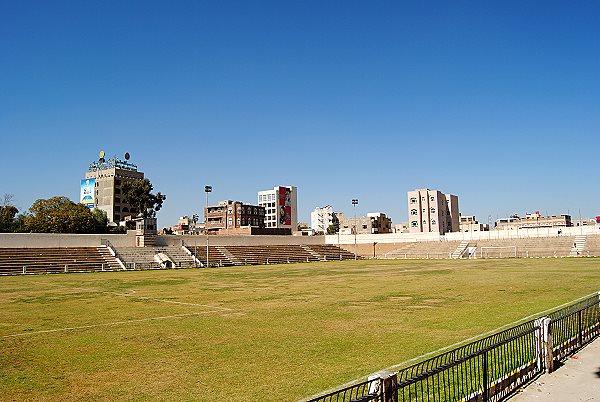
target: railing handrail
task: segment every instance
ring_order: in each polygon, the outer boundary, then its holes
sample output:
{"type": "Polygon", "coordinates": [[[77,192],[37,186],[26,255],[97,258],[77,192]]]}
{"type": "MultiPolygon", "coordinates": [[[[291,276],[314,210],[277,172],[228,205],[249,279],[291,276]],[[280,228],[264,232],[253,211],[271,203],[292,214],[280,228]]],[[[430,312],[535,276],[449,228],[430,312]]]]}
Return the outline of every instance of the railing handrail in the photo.
{"type": "MultiPolygon", "coordinates": [[[[475,382],[484,388],[471,388],[475,393],[468,398],[478,395],[484,399],[491,398],[495,400],[503,398],[519,386],[545,370],[552,371],[554,358],[563,358],[588,343],[600,334],[600,296],[596,294],[576,301],[539,318],[527,321],[485,337],[456,347],[400,369],[392,374],[396,382],[396,390],[411,393],[410,386],[424,380],[433,384],[436,380],[435,376],[447,370],[455,371],[454,367],[463,364],[472,359],[482,362],[482,366],[468,375],[476,376],[475,382]],[[577,341],[574,347],[572,343],[567,350],[561,350],[562,354],[552,355],[553,346],[552,339],[547,341],[549,332],[553,322],[558,322],[579,313],[577,331],[575,335],[570,327],[566,336],[576,337],[577,341]],[[489,364],[491,351],[513,342],[522,342],[523,349],[519,353],[517,373],[510,372],[511,381],[505,382],[506,373],[497,370],[499,361],[501,367],[512,360],[507,360],[502,352],[492,354],[494,360],[489,364]],[[581,321],[582,312],[588,309],[593,309],[590,313],[586,313],[586,322],[583,326],[581,321]],[[542,350],[549,350],[550,362],[542,359],[542,350]]],[[[331,400],[352,388],[358,388],[366,382],[361,381],[334,391],[330,391],[308,401],[320,401],[331,400]]],[[[547,312],[543,312],[532,316],[540,316],[547,312]]]]}

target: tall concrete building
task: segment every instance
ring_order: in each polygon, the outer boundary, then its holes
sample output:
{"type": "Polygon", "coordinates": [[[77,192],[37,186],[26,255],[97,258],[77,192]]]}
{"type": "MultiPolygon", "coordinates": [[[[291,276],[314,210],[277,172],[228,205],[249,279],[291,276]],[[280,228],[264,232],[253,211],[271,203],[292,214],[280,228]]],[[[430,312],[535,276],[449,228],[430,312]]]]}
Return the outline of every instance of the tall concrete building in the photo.
{"type": "Polygon", "coordinates": [[[455,195],[445,194],[437,190],[423,189],[419,189],[407,192],[408,200],[408,213],[409,229],[410,233],[427,232],[433,232],[443,234],[450,232],[458,232],[460,229],[460,219],[458,201],[458,197],[455,195]]]}
{"type": "Polygon", "coordinates": [[[316,209],[311,212],[311,227],[316,233],[321,232],[326,234],[329,226],[333,224],[334,211],[332,205],[326,205],[328,206],[314,208],[316,209]]]}
{"type": "Polygon", "coordinates": [[[144,173],[137,170],[137,166],[128,162],[129,158],[129,154],[125,153],[125,160],[120,160],[115,157],[109,160],[104,160],[104,152],[102,151],[98,160],[90,164],[85,175],[85,179],[81,181],[81,192],[80,201],[91,209],[97,208],[106,212],[109,222],[117,223],[129,216],[134,216],[139,212],[132,209],[130,205],[124,202],[121,190],[122,184],[126,181],[134,179],[144,179],[144,173]]]}
{"type": "Polygon", "coordinates": [[[272,190],[258,191],[258,205],[264,207],[266,211],[265,218],[265,228],[285,228],[289,229],[293,232],[297,230],[298,219],[297,214],[297,188],[294,186],[275,186],[272,190]]]}

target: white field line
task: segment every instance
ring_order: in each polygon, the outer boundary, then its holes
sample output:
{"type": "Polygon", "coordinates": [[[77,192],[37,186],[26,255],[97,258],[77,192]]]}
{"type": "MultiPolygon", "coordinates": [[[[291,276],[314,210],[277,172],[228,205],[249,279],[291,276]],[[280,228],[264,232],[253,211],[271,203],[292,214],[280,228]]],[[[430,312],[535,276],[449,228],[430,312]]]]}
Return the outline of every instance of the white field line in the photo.
{"type": "Polygon", "coordinates": [[[500,331],[505,328],[509,327],[537,316],[556,310],[584,299],[599,294],[595,292],[582,297],[537,313],[533,314],[497,328],[450,345],[414,358],[404,361],[400,363],[378,371],[350,381],[342,385],[323,391],[301,400],[301,402],[310,400],[315,398],[358,383],[366,380],[371,376],[375,375],[382,372],[392,372],[401,367],[407,366],[411,363],[422,360],[426,358],[470,342],[475,340],[500,331]]]}
{"type": "MultiPolygon", "coordinates": [[[[144,296],[139,296],[135,294],[135,290],[131,290],[131,293],[122,293],[102,290],[77,287],[55,287],[54,290],[76,290],[91,293],[99,293],[115,295],[125,297],[130,297],[147,300],[166,303],[194,306],[195,307],[204,307],[212,309],[219,311],[234,311],[235,309],[229,308],[196,303],[184,302],[155,298],[144,296]]],[[[40,282],[36,282],[34,283],[45,284],[40,282]]]]}
{"type": "Polygon", "coordinates": [[[219,311],[206,311],[202,312],[198,312],[174,315],[154,317],[150,317],[146,318],[112,322],[108,323],[93,324],[73,327],[69,327],[45,330],[36,331],[13,334],[5,335],[1,336],[1,338],[8,338],[19,337],[49,333],[73,331],[80,330],[121,325],[160,320],[183,318],[193,316],[197,316],[207,314],[216,313],[219,311]]]}

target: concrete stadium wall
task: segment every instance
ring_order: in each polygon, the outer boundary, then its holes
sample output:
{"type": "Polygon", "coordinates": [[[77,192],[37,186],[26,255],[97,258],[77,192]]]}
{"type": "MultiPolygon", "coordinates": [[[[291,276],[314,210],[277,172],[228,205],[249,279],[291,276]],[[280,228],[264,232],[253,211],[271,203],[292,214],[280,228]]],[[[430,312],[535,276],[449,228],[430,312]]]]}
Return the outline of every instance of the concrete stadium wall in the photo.
{"type": "Polygon", "coordinates": [[[62,234],[40,233],[0,233],[0,247],[7,248],[38,248],[61,247],[96,247],[101,245],[101,239],[107,239],[116,247],[123,246],[121,247],[134,246],[135,242],[135,232],[131,232],[127,234],[62,234]]]}
{"type": "MultiPolygon", "coordinates": [[[[559,228],[541,228],[539,229],[497,230],[478,232],[455,232],[444,235],[440,235],[436,233],[406,233],[384,234],[360,234],[356,236],[356,244],[391,243],[420,242],[435,241],[451,241],[474,240],[503,239],[528,238],[531,237],[554,237],[559,236],[558,232],[559,228]]],[[[600,229],[596,226],[582,226],[580,227],[572,227],[560,228],[562,236],[573,236],[583,234],[600,234],[600,229]]],[[[355,241],[355,235],[327,235],[317,237],[325,237],[325,244],[342,245],[354,245],[355,241]]]]}
{"type": "MultiPolygon", "coordinates": [[[[215,235],[209,237],[209,244],[216,246],[255,245],[298,245],[325,244],[325,240],[324,236],[287,236],[251,235],[215,235]]],[[[182,241],[187,245],[196,245],[201,246],[206,244],[206,236],[198,235],[194,235],[172,236],[159,236],[160,244],[158,245],[180,246],[182,241]]]]}
{"type": "MultiPolygon", "coordinates": [[[[0,233],[0,248],[38,248],[61,247],[96,247],[101,245],[101,240],[106,239],[116,247],[135,247],[135,231],[130,231],[126,234],[61,234],[39,233],[0,233]]],[[[325,244],[324,236],[270,236],[218,235],[209,237],[209,245],[274,245],[325,244]]],[[[206,236],[187,236],[159,235],[156,240],[156,246],[181,246],[182,242],[189,245],[206,245],[206,236]]]]}

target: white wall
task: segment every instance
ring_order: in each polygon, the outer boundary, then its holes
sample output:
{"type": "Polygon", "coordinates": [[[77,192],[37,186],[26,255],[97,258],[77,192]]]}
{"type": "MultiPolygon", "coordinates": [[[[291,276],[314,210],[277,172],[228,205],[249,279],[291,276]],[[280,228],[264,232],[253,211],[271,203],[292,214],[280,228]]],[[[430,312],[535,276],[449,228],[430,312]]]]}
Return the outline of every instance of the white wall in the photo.
{"type": "MultiPolygon", "coordinates": [[[[373,242],[384,243],[395,243],[425,241],[451,241],[474,240],[525,238],[528,237],[551,237],[558,236],[558,230],[560,229],[563,236],[573,236],[583,234],[600,234],[600,229],[596,226],[582,226],[580,227],[550,228],[507,230],[496,230],[480,232],[454,232],[441,235],[434,233],[405,233],[383,234],[360,234],[356,236],[356,242],[359,244],[372,244],[373,242]]],[[[326,244],[354,244],[355,239],[354,235],[340,235],[338,240],[338,235],[327,235],[325,240],[326,244]]]]}

